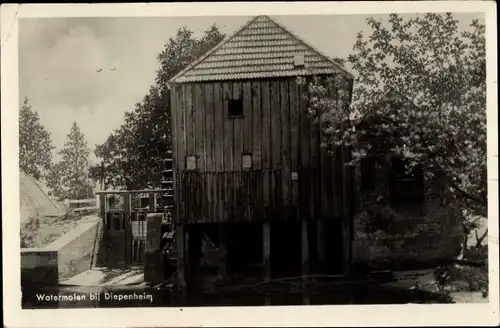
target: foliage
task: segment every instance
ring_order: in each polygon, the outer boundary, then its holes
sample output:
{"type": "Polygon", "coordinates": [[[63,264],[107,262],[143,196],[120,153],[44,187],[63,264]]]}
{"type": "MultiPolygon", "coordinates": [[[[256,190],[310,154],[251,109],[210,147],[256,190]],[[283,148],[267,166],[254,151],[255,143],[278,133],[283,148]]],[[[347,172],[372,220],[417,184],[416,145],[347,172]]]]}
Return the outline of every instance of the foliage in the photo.
{"type": "Polygon", "coordinates": [[[24,102],[20,110],[19,117],[19,162],[20,168],[27,174],[38,180],[43,176],[45,172],[49,170],[52,160],[52,151],[55,147],[53,146],[50,134],[41,123],[38,113],[32,109],[27,97],[24,102]]]}
{"type": "Polygon", "coordinates": [[[20,237],[20,248],[33,248],[38,247],[39,243],[38,232],[40,225],[40,217],[38,213],[35,215],[30,217],[26,220],[21,222],[20,237]]]}
{"type": "Polygon", "coordinates": [[[76,199],[88,198],[92,197],[93,189],[91,183],[88,178],[89,160],[89,155],[90,151],[87,145],[84,134],[81,131],[75,121],[68,134],[64,147],[59,152],[62,158],[59,162],[53,165],[47,179],[48,186],[52,189],[52,195],[61,199],[65,198],[76,199]]]}
{"type": "Polygon", "coordinates": [[[357,161],[368,154],[383,152],[408,159],[410,167],[418,163],[425,163],[427,178],[437,175],[442,177],[467,212],[486,216],[487,194],[486,157],[486,104],[485,27],[474,20],[467,31],[459,31],[458,23],[450,13],[444,14],[430,13],[415,18],[404,20],[396,14],[391,14],[387,26],[372,18],[366,20],[372,29],[372,34],[366,39],[362,33],[358,34],[353,53],[347,59],[358,76],[355,82],[352,104],[348,107],[350,82],[338,76],[327,80],[316,78],[308,84],[309,110],[311,115],[323,124],[324,146],[344,144],[353,147],[353,160],[357,161]],[[340,88],[338,98],[332,96],[332,86],[340,88]]]}
{"type": "Polygon", "coordinates": [[[143,189],[147,187],[160,187],[161,173],[167,151],[171,149],[171,134],[169,90],[167,82],[190,63],[220,42],[224,37],[215,26],[211,26],[200,39],[195,38],[193,32],[185,27],[178,29],[176,36],[170,39],[163,50],[158,56],[160,66],[157,72],[156,83],[150,88],[149,92],[140,102],[136,104],[134,110],[125,114],[125,123],[111,134],[105,142],[95,148],[95,154],[102,162],[92,167],[90,171],[90,177],[96,181],[104,180],[105,185],[117,188],[136,189],[143,189]]]}

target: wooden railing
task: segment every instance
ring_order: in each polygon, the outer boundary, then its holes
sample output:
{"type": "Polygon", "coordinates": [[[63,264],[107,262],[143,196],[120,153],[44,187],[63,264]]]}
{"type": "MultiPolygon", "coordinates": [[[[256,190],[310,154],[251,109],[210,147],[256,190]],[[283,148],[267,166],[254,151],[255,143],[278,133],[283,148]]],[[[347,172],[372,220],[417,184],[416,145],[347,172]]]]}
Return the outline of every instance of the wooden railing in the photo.
{"type": "Polygon", "coordinates": [[[67,212],[73,211],[74,212],[92,211],[98,209],[98,205],[97,204],[98,202],[96,198],[95,198],[90,199],[74,200],[69,199],[65,199],[64,204],[65,204],[65,208],[67,212]]]}

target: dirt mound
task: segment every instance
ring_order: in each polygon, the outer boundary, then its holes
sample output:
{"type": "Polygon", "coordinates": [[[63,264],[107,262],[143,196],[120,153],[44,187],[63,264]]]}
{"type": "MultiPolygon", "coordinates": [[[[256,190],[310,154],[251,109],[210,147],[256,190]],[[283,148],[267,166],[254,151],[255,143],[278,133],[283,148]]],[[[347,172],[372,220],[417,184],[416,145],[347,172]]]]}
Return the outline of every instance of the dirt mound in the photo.
{"type": "Polygon", "coordinates": [[[50,215],[56,215],[61,212],[55,202],[48,196],[46,191],[44,191],[41,183],[20,170],[20,200],[21,222],[25,221],[32,217],[50,215]]]}

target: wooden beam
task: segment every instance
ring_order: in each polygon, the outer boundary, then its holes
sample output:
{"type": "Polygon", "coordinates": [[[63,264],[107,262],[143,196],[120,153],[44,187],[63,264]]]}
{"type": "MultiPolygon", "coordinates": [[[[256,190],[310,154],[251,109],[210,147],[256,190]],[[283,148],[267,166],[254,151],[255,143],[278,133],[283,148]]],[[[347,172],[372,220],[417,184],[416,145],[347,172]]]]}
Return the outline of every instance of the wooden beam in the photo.
{"type": "Polygon", "coordinates": [[[125,236],[125,248],[124,246],[125,255],[124,253],[126,263],[129,264],[132,262],[131,249],[131,243],[132,239],[131,230],[131,223],[130,225],[131,217],[131,194],[123,194],[123,209],[124,213],[123,218],[123,228],[125,236]]]}
{"type": "Polygon", "coordinates": [[[317,222],[317,253],[318,269],[323,272],[325,265],[325,245],[324,224],[324,219],[320,217],[317,222]]]}
{"type": "Polygon", "coordinates": [[[308,229],[308,221],[302,218],[301,223],[301,245],[302,243],[301,252],[301,270],[302,276],[304,276],[308,275],[309,271],[309,250],[308,229]]]}
{"type": "Polygon", "coordinates": [[[219,240],[218,263],[218,273],[219,277],[223,283],[227,280],[228,276],[227,267],[227,250],[226,245],[227,239],[226,232],[227,234],[226,227],[224,224],[219,224],[219,240]]]}
{"type": "Polygon", "coordinates": [[[179,291],[184,292],[186,288],[185,265],[185,229],[184,225],[178,224],[176,227],[176,232],[177,254],[177,287],[179,291]]]}
{"type": "Polygon", "coordinates": [[[99,209],[100,217],[103,219],[103,223],[106,219],[106,195],[104,194],[100,194],[99,197],[99,209]]]}
{"type": "Polygon", "coordinates": [[[270,232],[270,226],[269,222],[264,222],[263,225],[263,253],[264,275],[264,281],[266,282],[270,281],[271,277],[271,271],[270,254],[271,248],[270,237],[271,239],[270,232]]]}

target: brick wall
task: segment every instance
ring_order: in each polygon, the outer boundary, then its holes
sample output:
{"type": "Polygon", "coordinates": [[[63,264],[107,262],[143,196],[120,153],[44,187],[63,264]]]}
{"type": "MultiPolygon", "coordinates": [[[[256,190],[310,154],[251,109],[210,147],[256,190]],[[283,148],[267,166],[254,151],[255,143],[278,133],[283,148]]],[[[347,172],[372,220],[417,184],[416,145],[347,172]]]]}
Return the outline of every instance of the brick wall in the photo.
{"type": "MultiPolygon", "coordinates": [[[[362,190],[360,183],[357,183],[358,206],[353,225],[353,262],[355,266],[373,269],[393,269],[405,268],[412,269],[412,266],[433,265],[438,262],[458,256],[464,236],[461,224],[463,218],[458,206],[449,194],[442,180],[438,178],[427,178],[425,182],[424,203],[391,204],[388,187],[389,171],[388,161],[382,159],[375,175],[375,190],[369,192],[362,190]]],[[[356,172],[356,179],[360,182],[360,168],[356,172]]]]}

